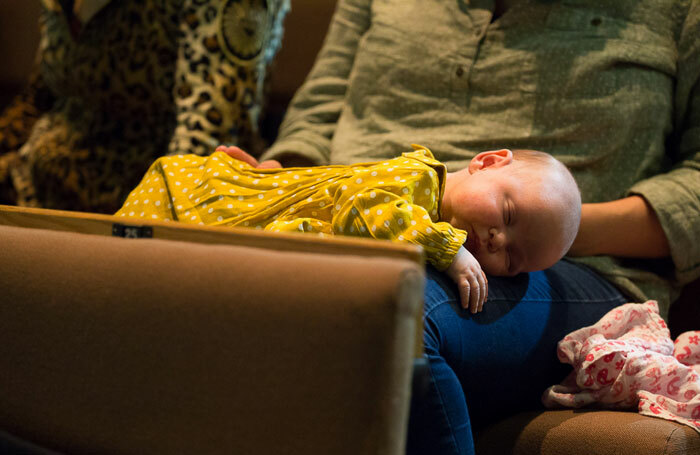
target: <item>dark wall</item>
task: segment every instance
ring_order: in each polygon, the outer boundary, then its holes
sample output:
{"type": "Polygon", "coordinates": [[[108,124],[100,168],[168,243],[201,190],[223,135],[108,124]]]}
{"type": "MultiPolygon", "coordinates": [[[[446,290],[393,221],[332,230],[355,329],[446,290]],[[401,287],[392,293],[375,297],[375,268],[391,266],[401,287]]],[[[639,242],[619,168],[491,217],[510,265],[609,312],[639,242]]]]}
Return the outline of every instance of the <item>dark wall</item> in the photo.
{"type": "Polygon", "coordinates": [[[19,89],[31,68],[39,39],[38,23],[39,5],[39,0],[0,0],[0,105],[4,105],[4,103],[11,94],[19,89]]]}

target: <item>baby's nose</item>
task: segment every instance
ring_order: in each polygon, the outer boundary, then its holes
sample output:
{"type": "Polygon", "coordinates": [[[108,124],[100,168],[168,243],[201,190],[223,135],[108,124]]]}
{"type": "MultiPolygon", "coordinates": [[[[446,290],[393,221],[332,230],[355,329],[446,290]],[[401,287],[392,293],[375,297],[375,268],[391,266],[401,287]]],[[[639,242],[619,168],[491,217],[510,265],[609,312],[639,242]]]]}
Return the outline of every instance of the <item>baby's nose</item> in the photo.
{"type": "Polygon", "coordinates": [[[494,252],[500,250],[504,246],[505,242],[505,234],[495,228],[491,228],[489,231],[488,247],[490,252],[494,252]]]}

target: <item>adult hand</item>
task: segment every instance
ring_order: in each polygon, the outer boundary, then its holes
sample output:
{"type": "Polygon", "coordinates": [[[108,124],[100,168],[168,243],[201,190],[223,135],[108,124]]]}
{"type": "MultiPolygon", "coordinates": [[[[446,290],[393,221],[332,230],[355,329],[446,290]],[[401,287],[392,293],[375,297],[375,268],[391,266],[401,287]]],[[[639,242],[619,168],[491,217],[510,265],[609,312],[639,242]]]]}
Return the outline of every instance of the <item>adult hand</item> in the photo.
{"type": "Polygon", "coordinates": [[[256,168],[260,169],[281,168],[282,166],[277,160],[268,160],[261,163],[251,155],[240,148],[236,146],[227,146],[221,145],[216,148],[216,151],[223,152],[235,159],[242,161],[256,168]]]}

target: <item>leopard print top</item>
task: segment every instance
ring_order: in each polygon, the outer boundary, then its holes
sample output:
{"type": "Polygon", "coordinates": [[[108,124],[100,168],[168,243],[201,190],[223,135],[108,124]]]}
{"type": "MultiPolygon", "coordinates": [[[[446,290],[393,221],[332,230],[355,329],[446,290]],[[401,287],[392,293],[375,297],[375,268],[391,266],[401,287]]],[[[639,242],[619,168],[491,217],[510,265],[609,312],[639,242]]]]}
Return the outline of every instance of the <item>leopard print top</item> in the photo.
{"type": "Polygon", "coordinates": [[[41,37],[35,76],[25,93],[18,97],[0,117],[0,202],[60,209],[114,213],[153,160],[161,155],[181,153],[210,154],[218,144],[236,144],[255,153],[262,147],[258,128],[264,100],[263,92],[266,70],[280,44],[283,19],[289,8],[289,0],[125,0],[108,2],[84,24],[58,0],[42,0],[41,37]]]}

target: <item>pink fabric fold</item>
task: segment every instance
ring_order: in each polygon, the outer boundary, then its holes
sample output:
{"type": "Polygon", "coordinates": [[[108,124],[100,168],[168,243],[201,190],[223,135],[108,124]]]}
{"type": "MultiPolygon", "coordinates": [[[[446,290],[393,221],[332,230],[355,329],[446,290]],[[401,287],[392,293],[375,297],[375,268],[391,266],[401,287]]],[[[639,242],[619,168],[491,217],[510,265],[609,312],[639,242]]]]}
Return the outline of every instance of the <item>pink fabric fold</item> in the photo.
{"type": "Polygon", "coordinates": [[[642,304],[630,303],[613,309],[594,325],[574,331],[559,342],[557,354],[560,361],[572,365],[575,370],[560,384],[549,387],[543,394],[542,401],[547,408],[568,407],[578,408],[589,405],[611,409],[630,409],[636,406],[640,414],[676,421],[689,426],[700,432],[700,331],[684,332],[673,342],[666,324],[659,314],[658,306],[655,301],[648,301],[642,304]]]}

